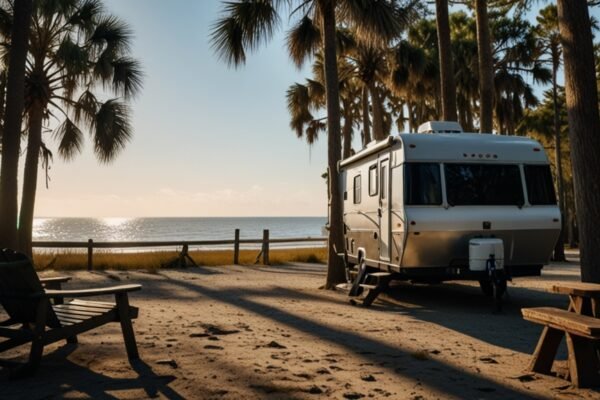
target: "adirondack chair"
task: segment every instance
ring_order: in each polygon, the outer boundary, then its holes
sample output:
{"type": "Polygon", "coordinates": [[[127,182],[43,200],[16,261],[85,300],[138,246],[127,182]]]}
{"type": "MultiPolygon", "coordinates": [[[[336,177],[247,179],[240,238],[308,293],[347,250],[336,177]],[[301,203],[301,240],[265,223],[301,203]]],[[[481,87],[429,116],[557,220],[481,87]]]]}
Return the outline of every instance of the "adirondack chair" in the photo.
{"type": "MultiPolygon", "coordinates": [[[[38,277],[28,256],[5,249],[0,252],[0,303],[10,318],[0,324],[0,338],[6,338],[0,345],[0,353],[24,344],[31,343],[28,362],[11,371],[11,377],[29,376],[39,366],[45,345],[64,340],[70,343],[77,343],[77,335],[108,323],[120,322],[128,356],[131,361],[139,358],[135,337],[131,320],[137,318],[138,309],[129,305],[128,292],[140,290],[142,286],[133,284],[102,288],[78,290],[62,290],[44,289],[42,282],[38,277]],[[115,295],[115,303],[83,300],[80,298],[106,295],[115,295]],[[73,299],[64,303],[64,298],[73,299]]],[[[45,280],[46,286],[64,282],[64,278],[45,280]]]]}

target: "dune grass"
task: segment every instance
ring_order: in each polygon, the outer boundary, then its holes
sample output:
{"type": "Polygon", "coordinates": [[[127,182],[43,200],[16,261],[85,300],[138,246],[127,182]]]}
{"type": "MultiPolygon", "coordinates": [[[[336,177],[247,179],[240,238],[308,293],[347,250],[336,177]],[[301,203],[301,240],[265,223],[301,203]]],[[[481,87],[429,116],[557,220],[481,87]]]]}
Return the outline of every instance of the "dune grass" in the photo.
{"type": "MultiPolygon", "coordinates": [[[[177,266],[178,253],[174,251],[160,251],[129,253],[102,251],[96,250],[93,255],[93,270],[127,270],[142,269],[151,271],[177,266]]],[[[58,251],[56,252],[43,252],[34,254],[34,262],[38,270],[83,270],[87,268],[87,253],[67,251],[58,251]]],[[[324,263],[327,258],[327,248],[298,248],[294,249],[270,249],[270,265],[284,264],[291,262],[324,263]]],[[[192,250],[188,253],[198,266],[212,266],[231,265],[233,261],[233,250],[192,250]]],[[[240,250],[239,260],[242,265],[251,265],[255,264],[260,249],[240,250]]],[[[263,261],[261,257],[259,264],[263,261]]]]}

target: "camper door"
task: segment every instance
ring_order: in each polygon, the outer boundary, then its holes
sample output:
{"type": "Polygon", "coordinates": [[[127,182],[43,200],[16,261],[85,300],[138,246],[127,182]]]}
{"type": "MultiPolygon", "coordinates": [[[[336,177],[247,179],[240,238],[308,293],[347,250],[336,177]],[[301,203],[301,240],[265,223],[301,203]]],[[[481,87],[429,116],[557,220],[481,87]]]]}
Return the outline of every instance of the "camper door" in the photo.
{"type": "Polygon", "coordinates": [[[390,229],[390,196],[391,192],[390,187],[390,165],[389,152],[380,156],[378,163],[379,165],[380,188],[379,195],[379,206],[378,210],[379,222],[379,257],[381,260],[388,261],[390,260],[390,239],[391,234],[390,229]]]}

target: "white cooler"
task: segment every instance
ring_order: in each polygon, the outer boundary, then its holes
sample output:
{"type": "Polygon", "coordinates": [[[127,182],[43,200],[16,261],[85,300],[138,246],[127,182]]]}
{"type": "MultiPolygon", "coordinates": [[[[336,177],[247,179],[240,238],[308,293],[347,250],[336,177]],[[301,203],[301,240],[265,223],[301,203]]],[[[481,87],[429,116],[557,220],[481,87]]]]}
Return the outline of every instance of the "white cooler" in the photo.
{"type": "Polygon", "coordinates": [[[494,255],[494,259],[496,260],[496,269],[503,269],[504,265],[504,251],[503,240],[496,238],[477,238],[469,240],[469,269],[472,271],[485,271],[487,261],[490,257],[490,255],[494,255]]]}

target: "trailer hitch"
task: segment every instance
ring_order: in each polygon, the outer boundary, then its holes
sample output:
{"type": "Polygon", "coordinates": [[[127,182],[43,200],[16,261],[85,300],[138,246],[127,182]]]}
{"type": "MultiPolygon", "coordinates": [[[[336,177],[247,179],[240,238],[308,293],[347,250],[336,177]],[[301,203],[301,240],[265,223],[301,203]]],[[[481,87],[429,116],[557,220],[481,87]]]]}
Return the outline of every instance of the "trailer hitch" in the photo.
{"type": "Polygon", "coordinates": [[[486,269],[490,280],[492,284],[494,301],[495,303],[495,312],[500,313],[502,310],[502,297],[506,291],[507,285],[507,280],[510,279],[504,269],[500,269],[496,268],[496,262],[494,254],[490,254],[490,256],[486,262],[486,269]]]}

